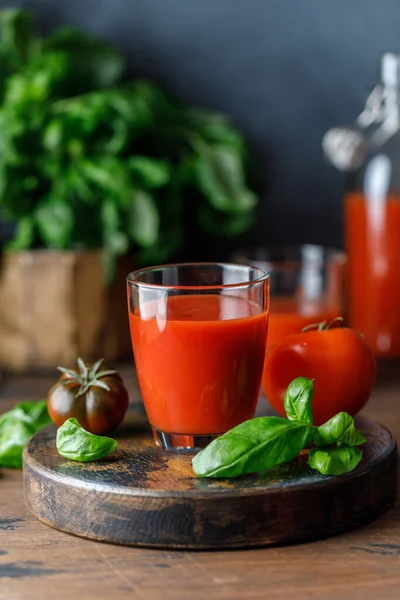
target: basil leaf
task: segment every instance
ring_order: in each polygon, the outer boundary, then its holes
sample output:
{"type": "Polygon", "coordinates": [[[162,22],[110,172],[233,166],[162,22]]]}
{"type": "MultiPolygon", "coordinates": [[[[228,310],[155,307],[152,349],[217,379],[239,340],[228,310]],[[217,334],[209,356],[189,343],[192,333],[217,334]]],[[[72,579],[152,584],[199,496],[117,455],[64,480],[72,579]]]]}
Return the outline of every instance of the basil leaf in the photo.
{"type": "Polygon", "coordinates": [[[326,475],[340,475],[354,470],[361,460],[363,452],[360,448],[346,446],[342,446],[326,448],[322,449],[318,448],[314,448],[309,452],[308,463],[312,468],[326,475]]]}
{"type": "Polygon", "coordinates": [[[73,67],[72,72],[68,74],[68,82],[70,86],[76,87],[76,92],[90,89],[111,87],[117,84],[124,70],[124,60],[118,51],[104,41],[72,27],[64,26],[53,32],[45,42],[45,50],[64,52],[69,56],[73,67]]]}
{"type": "Polygon", "coordinates": [[[48,197],[39,203],[35,216],[36,224],[40,234],[47,246],[51,248],[64,249],[69,248],[74,224],[74,215],[73,210],[70,205],[52,197],[48,197]]]}
{"type": "Polygon", "coordinates": [[[98,460],[106,457],[114,451],[117,445],[116,441],[108,437],[95,435],[83,429],[75,418],[70,418],[57,430],[56,446],[60,455],[70,460],[82,462],[89,462],[98,460]]]}
{"type": "Polygon", "coordinates": [[[242,234],[254,224],[255,216],[253,212],[228,215],[219,211],[204,203],[200,203],[197,207],[197,218],[200,226],[205,230],[217,236],[234,237],[242,234]]]}
{"type": "Polygon", "coordinates": [[[164,186],[169,182],[171,176],[169,164],[165,161],[158,160],[144,156],[136,155],[127,160],[128,164],[131,171],[138,180],[141,185],[148,188],[156,188],[164,186]]]}
{"type": "Polygon", "coordinates": [[[194,129],[200,133],[201,137],[208,142],[231,147],[241,156],[246,156],[246,151],[245,144],[242,135],[232,125],[225,115],[205,109],[189,108],[187,112],[187,116],[188,120],[194,129]]]}
{"type": "Polygon", "coordinates": [[[284,406],[288,419],[292,421],[294,420],[312,424],[313,421],[312,414],[313,381],[303,377],[298,377],[291,382],[287,389],[284,400],[284,406]]]}
{"type": "Polygon", "coordinates": [[[240,214],[249,212],[257,205],[257,199],[255,195],[247,186],[245,182],[245,176],[243,163],[241,157],[233,147],[229,146],[216,144],[212,145],[203,144],[198,147],[198,159],[195,172],[199,188],[214,208],[227,214],[240,214]]]}
{"type": "Polygon", "coordinates": [[[5,413],[0,417],[0,466],[18,468],[22,468],[22,455],[24,446],[33,434],[40,430],[51,422],[47,409],[46,400],[38,402],[23,402],[16,405],[12,410],[5,413]]]}
{"type": "MultiPolygon", "coordinates": [[[[80,173],[87,183],[93,185],[98,188],[103,202],[107,199],[115,204],[117,209],[123,207],[128,208],[130,204],[130,199],[131,183],[128,172],[124,164],[118,157],[106,155],[102,155],[95,159],[84,158],[79,161],[80,173]]],[[[117,214],[121,214],[119,209],[117,214]]]]}
{"type": "Polygon", "coordinates": [[[15,406],[14,410],[21,409],[25,414],[29,416],[36,431],[37,431],[48,425],[52,422],[47,409],[47,404],[46,400],[42,400],[44,401],[34,402],[28,401],[19,403],[15,406]]]}
{"type": "Polygon", "coordinates": [[[150,247],[155,245],[159,234],[159,226],[160,226],[158,210],[152,196],[143,190],[137,189],[133,191],[132,202],[129,218],[129,232],[132,239],[141,246],[146,247],[150,247]]]}
{"type": "Polygon", "coordinates": [[[17,225],[15,230],[13,239],[6,243],[5,247],[7,251],[12,252],[17,252],[29,248],[33,240],[34,236],[33,220],[31,216],[27,216],[21,218],[17,225]]]}
{"type": "Polygon", "coordinates": [[[340,412],[333,417],[324,424],[318,428],[316,433],[315,442],[318,446],[323,446],[336,443],[345,444],[348,446],[357,446],[366,442],[366,440],[362,434],[356,429],[353,418],[348,413],[340,412]]]}
{"type": "Polygon", "coordinates": [[[30,438],[35,433],[35,429],[32,424],[15,416],[11,416],[2,421],[0,428],[0,466],[12,468],[22,468],[22,455],[24,446],[30,438]]]}
{"type": "Polygon", "coordinates": [[[38,50],[39,42],[32,14],[29,10],[9,8],[0,10],[0,29],[1,53],[3,61],[7,57],[10,65],[14,62],[20,66],[27,62],[29,59],[33,58],[38,50]]]}
{"type": "Polygon", "coordinates": [[[191,460],[195,474],[202,477],[216,477],[229,478],[265,470],[274,466],[291,460],[312,441],[314,433],[314,428],[305,423],[290,421],[284,418],[276,417],[258,417],[240,424],[212,442],[191,460]]]}

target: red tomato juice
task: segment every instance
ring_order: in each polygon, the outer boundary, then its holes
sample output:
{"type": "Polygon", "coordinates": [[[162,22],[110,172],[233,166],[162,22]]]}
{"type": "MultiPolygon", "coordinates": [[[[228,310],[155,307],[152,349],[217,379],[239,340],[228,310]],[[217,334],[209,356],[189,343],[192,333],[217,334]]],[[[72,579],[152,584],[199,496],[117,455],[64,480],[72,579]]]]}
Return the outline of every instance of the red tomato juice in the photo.
{"type": "Polygon", "coordinates": [[[349,260],[349,323],[351,327],[363,333],[367,342],[377,356],[400,358],[400,194],[392,194],[387,197],[364,196],[360,193],[351,193],[346,198],[345,205],[347,249],[349,260]]]}
{"type": "Polygon", "coordinates": [[[130,312],[130,325],[133,348],[140,386],[150,424],[162,432],[179,434],[202,435],[220,434],[254,416],[260,388],[266,344],[268,315],[255,303],[235,296],[207,294],[170,296],[160,313],[160,302],[146,302],[134,313],[130,312]]]}
{"type": "Polygon", "coordinates": [[[268,335],[268,348],[280,342],[289,335],[300,332],[305,326],[315,323],[319,323],[325,320],[330,321],[335,318],[343,315],[340,307],[328,302],[324,299],[311,300],[291,297],[271,297],[270,304],[268,335]]]}

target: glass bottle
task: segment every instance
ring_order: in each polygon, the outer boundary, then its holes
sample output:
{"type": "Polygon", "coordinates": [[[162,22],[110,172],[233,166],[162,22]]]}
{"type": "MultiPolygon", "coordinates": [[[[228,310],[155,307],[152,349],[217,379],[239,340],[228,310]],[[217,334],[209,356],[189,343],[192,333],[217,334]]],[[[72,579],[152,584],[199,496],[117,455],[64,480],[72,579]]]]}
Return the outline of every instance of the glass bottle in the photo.
{"type": "Polygon", "coordinates": [[[400,54],[384,53],[381,63],[381,83],[376,89],[380,95],[380,106],[370,124],[372,132],[362,148],[356,167],[348,170],[344,209],[346,250],[348,255],[349,280],[348,285],[348,318],[350,327],[362,332],[377,357],[400,358],[400,120],[399,116],[400,88],[400,54]]]}

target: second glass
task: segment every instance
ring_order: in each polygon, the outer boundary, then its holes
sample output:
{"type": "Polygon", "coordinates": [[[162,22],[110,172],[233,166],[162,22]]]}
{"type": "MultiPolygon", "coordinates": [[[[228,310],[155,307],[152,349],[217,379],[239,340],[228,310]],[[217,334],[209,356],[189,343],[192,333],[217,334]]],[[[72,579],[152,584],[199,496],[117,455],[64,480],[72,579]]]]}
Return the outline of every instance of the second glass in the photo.
{"type": "Polygon", "coordinates": [[[286,336],[300,332],[307,325],[324,321],[329,321],[338,316],[344,316],[345,279],[346,255],[341,251],[310,244],[296,246],[284,246],[251,248],[237,251],[233,257],[235,262],[254,265],[270,272],[271,300],[268,331],[268,348],[282,341],[286,336]]]}
{"type": "Polygon", "coordinates": [[[260,389],[266,344],[269,297],[269,275],[260,268],[241,265],[209,263],[194,263],[159,266],[132,272],[127,278],[129,318],[134,355],[139,382],[146,410],[156,443],[167,450],[195,450],[205,446],[212,439],[244,421],[254,416],[260,389]]]}

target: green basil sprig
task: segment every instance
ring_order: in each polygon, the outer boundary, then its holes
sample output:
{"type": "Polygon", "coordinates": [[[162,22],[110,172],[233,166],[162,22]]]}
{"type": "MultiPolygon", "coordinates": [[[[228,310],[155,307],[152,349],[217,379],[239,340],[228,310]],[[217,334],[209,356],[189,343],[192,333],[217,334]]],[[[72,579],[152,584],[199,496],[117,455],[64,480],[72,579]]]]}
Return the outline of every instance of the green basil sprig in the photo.
{"type": "Polygon", "coordinates": [[[363,435],[356,429],[353,418],[345,412],[340,412],[320,427],[313,426],[312,411],[313,381],[302,376],[292,381],[285,394],[284,407],[288,418],[272,417],[260,417],[244,422],[216,439],[192,459],[192,464],[195,474],[201,477],[230,478],[265,470],[291,460],[314,442],[318,447],[310,449],[308,463],[310,467],[326,475],[338,475],[346,473],[354,469],[362,459],[362,450],[357,447],[366,441],[363,435]]]}
{"type": "Polygon", "coordinates": [[[0,416],[0,466],[11,468],[22,468],[22,455],[24,446],[33,434],[40,430],[51,422],[47,409],[46,400],[36,402],[23,402],[18,404],[11,410],[0,416]]]}
{"type": "Polygon", "coordinates": [[[89,462],[98,460],[106,457],[116,450],[117,442],[109,437],[95,435],[82,428],[76,418],[70,418],[58,429],[57,433],[56,444],[57,450],[61,456],[73,461],[84,462],[89,462]]]}
{"type": "Polygon", "coordinates": [[[196,474],[205,477],[234,477],[247,473],[254,473],[291,460],[305,447],[312,441],[314,433],[312,427],[305,423],[292,421],[278,417],[259,417],[243,423],[216,439],[193,459],[193,467],[196,474]]]}

